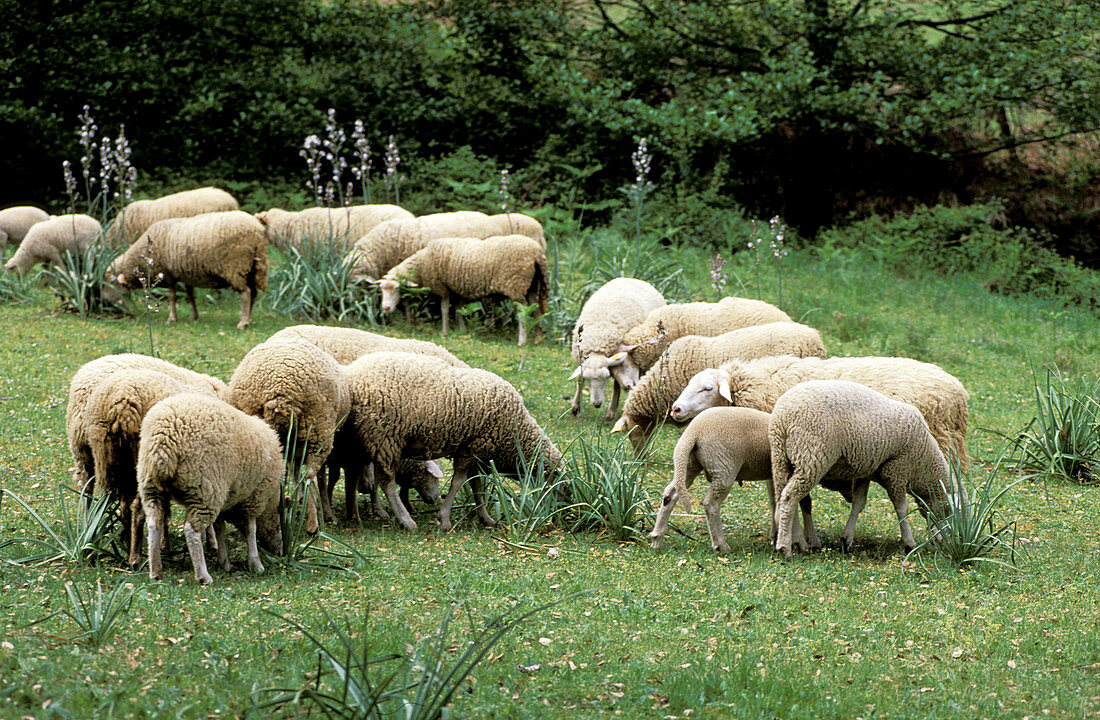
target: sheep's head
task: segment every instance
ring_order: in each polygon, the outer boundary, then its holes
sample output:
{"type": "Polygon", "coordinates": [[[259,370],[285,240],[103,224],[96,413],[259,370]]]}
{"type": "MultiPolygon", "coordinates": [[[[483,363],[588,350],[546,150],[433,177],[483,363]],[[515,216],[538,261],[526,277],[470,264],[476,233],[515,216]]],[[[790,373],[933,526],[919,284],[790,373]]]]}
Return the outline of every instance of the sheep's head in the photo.
{"type": "Polygon", "coordinates": [[[734,405],[730,384],[730,374],[724,370],[713,368],[708,368],[694,375],[674,403],[670,412],[671,419],[682,422],[689,420],[708,408],[720,406],[727,404],[734,405]]]}
{"type": "Polygon", "coordinates": [[[404,277],[398,278],[388,275],[377,282],[381,292],[381,307],[383,312],[388,314],[393,312],[400,300],[400,291],[401,287],[417,288],[419,285],[410,279],[404,277]]]}
{"type": "Polygon", "coordinates": [[[416,490],[421,499],[430,505],[437,506],[440,501],[440,481],[443,477],[443,472],[439,464],[433,460],[426,460],[412,479],[410,488],[416,490]]]}
{"type": "Polygon", "coordinates": [[[622,375],[626,382],[620,379],[619,370],[627,360],[627,355],[626,351],[620,351],[609,357],[597,352],[586,357],[570,377],[571,381],[580,378],[589,384],[589,394],[593,406],[599,409],[606,397],[607,382],[614,372],[617,381],[624,387],[629,389],[637,380],[636,367],[633,378],[628,371],[622,375]]]}
{"type": "Polygon", "coordinates": [[[22,272],[17,263],[14,257],[6,262],[4,266],[5,270],[14,271],[21,274],[22,272]]]}

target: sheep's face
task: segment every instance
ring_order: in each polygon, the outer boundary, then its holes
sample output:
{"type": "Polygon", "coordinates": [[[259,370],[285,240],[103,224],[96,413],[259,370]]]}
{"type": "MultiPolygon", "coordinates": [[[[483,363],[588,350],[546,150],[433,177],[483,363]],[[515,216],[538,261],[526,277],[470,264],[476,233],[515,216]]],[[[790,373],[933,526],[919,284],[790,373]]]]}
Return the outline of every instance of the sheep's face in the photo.
{"type": "Polygon", "coordinates": [[[611,371],[608,366],[609,359],[602,355],[592,355],[585,359],[579,369],[580,375],[589,387],[589,396],[593,407],[600,408],[606,397],[607,382],[611,376],[611,371]]]}
{"type": "Polygon", "coordinates": [[[381,308],[384,313],[392,313],[396,307],[400,299],[400,282],[390,279],[383,279],[378,282],[381,293],[381,308]]]}
{"type": "Polygon", "coordinates": [[[21,274],[21,270],[16,262],[14,258],[7,260],[4,266],[5,270],[11,271],[15,271],[21,274]]]}
{"type": "Polygon", "coordinates": [[[412,489],[416,490],[421,499],[428,504],[434,506],[438,505],[440,501],[440,481],[443,476],[442,469],[435,460],[427,460],[423,465],[422,471],[418,472],[411,485],[412,489]]]}
{"type": "Polygon", "coordinates": [[[611,358],[619,360],[611,365],[611,371],[616,381],[625,389],[630,390],[636,385],[640,377],[640,370],[629,354],[637,346],[623,346],[617,354],[611,358]]]}
{"type": "Polygon", "coordinates": [[[689,420],[708,408],[723,405],[723,399],[733,405],[730,394],[728,374],[716,369],[706,369],[693,376],[685,388],[673,404],[670,415],[674,420],[682,422],[689,420]]]}

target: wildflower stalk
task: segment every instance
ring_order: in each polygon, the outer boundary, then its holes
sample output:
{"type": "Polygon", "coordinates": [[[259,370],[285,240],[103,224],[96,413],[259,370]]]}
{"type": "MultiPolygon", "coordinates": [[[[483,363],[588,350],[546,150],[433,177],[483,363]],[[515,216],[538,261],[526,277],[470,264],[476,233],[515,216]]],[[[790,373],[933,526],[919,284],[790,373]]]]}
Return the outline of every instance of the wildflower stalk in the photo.
{"type": "Polygon", "coordinates": [[[636,240],[641,238],[641,222],[645,198],[652,190],[655,185],[647,179],[651,167],[652,157],[647,148],[647,138],[643,137],[638,140],[637,147],[630,157],[636,173],[635,182],[619,189],[626,194],[634,209],[636,240]]]}
{"type": "Polygon", "coordinates": [[[787,252],[783,243],[785,232],[785,227],[780,220],[779,216],[774,216],[770,221],[769,226],[772,238],[770,241],[770,246],[774,258],[776,262],[776,268],[778,283],[778,305],[783,306],[782,275],[781,269],[782,265],[782,258],[786,256],[787,252]]]}
{"type": "Polygon", "coordinates": [[[372,201],[369,176],[372,162],[370,146],[365,134],[364,122],[360,119],[356,119],[354,124],[354,128],[351,136],[353,143],[358,164],[351,167],[352,174],[360,183],[364,204],[371,204],[372,201]]]}
{"type": "Polygon", "coordinates": [[[395,141],[394,136],[390,134],[384,157],[384,161],[386,168],[386,180],[387,186],[393,189],[394,195],[394,204],[400,205],[399,184],[400,178],[397,174],[397,168],[400,162],[400,158],[395,141]]]}
{"type": "Polygon", "coordinates": [[[510,217],[510,199],[509,190],[510,178],[508,168],[501,169],[501,183],[499,193],[502,199],[501,208],[506,215],[509,226],[509,233],[512,233],[512,225],[510,217]]]}
{"type": "Polygon", "coordinates": [[[757,293],[757,300],[761,299],[760,281],[759,274],[760,255],[759,250],[762,240],[758,234],[757,222],[754,219],[751,223],[751,237],[747,244],[748,250],[753,253],[753,264],[757,293]]]}

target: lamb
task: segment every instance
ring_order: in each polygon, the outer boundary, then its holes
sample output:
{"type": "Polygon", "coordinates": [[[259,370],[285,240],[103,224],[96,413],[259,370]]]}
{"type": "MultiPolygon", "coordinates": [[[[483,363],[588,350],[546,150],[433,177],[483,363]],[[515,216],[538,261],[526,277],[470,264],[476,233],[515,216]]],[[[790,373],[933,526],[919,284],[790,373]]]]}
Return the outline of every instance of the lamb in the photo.
{"type": "MultiPolygon", "coordinates": [[[[391,313],[400,299],[401,284],[411,287],[426,287],[441,298],[442,334],[447,335],[451,294],[468,299],[476,299],[494,295],[503,295],[515,304],[537,304],[537,316],[547,312],[548,290],[548,277],[544,250],[533,240],[523,235],[507,235],[480,240],[473,238],[442,238],[434,240],[390,270],[379,283],[382,293],[382,312],[391,313]]],[[[517,306],[518,346],[526,344],[527,336],[522,310],[517,306]]],[[[458,313],[459,331],[464,329],[462,316],[458,313]]]]}
{"type": "MultiPolygon", "coordinates": [[[[622,415],[611,432],[626,432],[636,452],[640,452],[656,424],[667,415],[691,379],[702,370],[734,358],[748,360],[784,353],[802,357],[824,357],[825,349],[818,330],[794,322],[776,322],[737,329],[715,337],[690,335],[675,340],[657,362],[642,378],[630,394],[624,406],[622,415]]],[[[685,419],[674,414],[671,419],[678,422],[685,419]]]]}
{"type": "Polygon", "coordinates": [[[226,191],[213,187],[204,187],[175,193],[150,200],[138,200],[127,204],[107,228],[106,235],[108,242],[115,244],[131,244],[157,221],[173,218],[190,217],[206,213],[233,211],[239,209],[237,201],[226,191]]]}
{"type": "Polygon", "coordinates": [[[85,252],[87,246],[102,235],[102,228],[98,220],[90,216],[82,214],[69,214],[53,217],[33,225],[29,228],[14,254],[4,265],[5,269],[14,271],[21,275],[27,272],[36,264],[62,266],[62,256],[67,251],[85,252]]]}
{"type": "Polygon", "coordinates": [[[842,489],[853,498],[853,506],[842,536],[845,550],[852,550],[855,522],[866,501],[868,481],[874,480],[884,487],[897,512],[903,545],[908,553],[917,546],[907,519],[908,509],[907,492],[917,497],[922,515],[931,514],[934,524],[947,517],[951,509],[946,490],[952,486],[947,462],[919,410],[911,404],[894,400],[865,385],[842,380],[816,380],[800,383],[783,394],[775,404],[768,430],[776,504],[775,519],[778,529],[776,550],[791,556],[793,508],[819,481],[834,489],[842,489]]]}
{"type": "MultiPolygon", "coordinates": [[[[377,479],[401,525],[412,532],[417,527],[397,494],[395,474],[400,458],[419,459],[450,457],[454,468],[451,484],[439,510],[440,528],[451,529],[450,510],[470,471],[494,463],[499,472],[514,473],[521,464],[520,454],[529,459],[540,457],[550,476],[564,471],[562,455],[524,406],[522,397],[509,382],[488,371],[469,368],[455,368],[434,357],[404,353],[371,353],[349,365],[347,371],[352,398],[352,416],[349,422],[364,465],[373,461],[377,479]]],[[[481,478],[475,472],[470,480],[480,521],[489,526],[496,524],[486,509],[481,478]]]]}
{"type": "Polygon", "coordinates": [[[345,264],[351,264],[350,276],[352,280],[374,283],[400,262],[426,246],[433,239],[451,237],[485,238],[510,234],[523,234],[533,238],[545,251],[545,241],[541,225],[532,219],[517,213],[505,215],[489,216],[479,212],[461,211],[427,215],[409,219],[388,221],[380,224],[358,240],[344,260],[345,264]]]}
{"type": "Polygon", "coordinates": [[[642,280],[622,277],[610,280],[594,292],[583,305],[573,331],[571,357],[578,366],[569,379],[576,379],[576,389],[571,404],[571,411],[575,416],[580,410],[580,399],[586,381],[589,386],[590,401],[598,409],[604,401],[608,378],[614,375],[612,400],[605,414],[605,420],[613,418],[618,408],[621,389],[631,389],[638,380],[636,368],[624,364],[628,353],[633,347],[622,343],[625,333],[643,321],[649,312],[665,304],[665,299],[653,286],[642,280]]]}
{"type": "MultiPolygon", "coordinates": [[[[320,471],[332,450],[334,438],[350,412],[350,397],[343,367],[334,358],[307,340],[285,338],[261,343],[248,352],[238,365],[229,382],[229,400],[232,405],[249,415],[260,417],[275,429],[287,451],[289,470],[293,474],[298,464],[305,469],[305,477],[316,486],[320,471]]],[[[317,531],[316,505],[311,491],[308,496],[306,531],[317,531]]]]}
{"type": "MultiPolygon", "coordinates": [[[[169,501],[174,499],[185,507],[184,532],[197,582],[206,585],[213,581],[206,566],[202,540],[208,525],[214,525],[219,563],[227,573],[230,569],[225,538],[224,517],[233,514],[245,527],[249,566],[256,573],[264,572],[257,545],[257,526],[278,528],[278,507],[285,464],[276,432],[262,420],[248,415],[222,400],[203,394],[181,393],[154,404],[142,422],[137,476],[141,502],[146,515],[150,577],[155,580],[162,576],[160,548],[169,501]]],[[[281,532],[276,531],[272,539],[277,552],[282,552],[281,532]]]]}
{"type": "Polygon", "coordinates": [[[408,352],[435,356],[456,367],[469,367],[442,346],[435,343],[421,340],[397,338],[352,328],[312,325],[305,324],[286,327],[273,334],[269,339],[294,338],[303,339],[312,343],[331,355],[342,365],[350,364],[363,355],[371,352],[386,351],[408,352]]]}
{"type": "Polygon", "coordinates": [[[0,210],[0,248],[8,244],[18,246],[25,237],[27,232],[33,225],[47,220],[50,216],[45,210],[32,206],[14,206],[0,210]]]}
{"type": "Polygon", "coordinates": [[[255,214],[256,219],[263,223],[270,244],[283,248],[300,246],[305,242],[314,242],[331,239],[340,252],[346,252],[352,244],[380,223],[395,219],[410,219],[414,217],[412,213],[398,206],[389,204],[376,204],[334,208],[316,207],[294,212],[274,208],[255,214]]]}
{"type": "Polygon", "coordinates": [[[176,284],[182,283],[192,307],[192,319],[198,319],[193,287],[230,287],[241,295],[241,310],[238,330],[251,324],[251,312],[259,291],[266,289],[268,268],[267,241],[263,226],[253,216],[241,211],[205,213],[196,217],[162,220],[154,224],[119,257],[115,259],[108,271],[108,280],[130,290],[143,282],[152,285],[166,285],[169,289],[169,323],[176,321],[176,284]]]}
{"type": "MultiPolygon", "coordinates": [[[[677,442],[673,452],[674,478],[664,490],[654,529],[649,533],[652,549],[659,550],[662,545],[669,518],[678,499],[682,499],[686,511],[691,513],[691,502],[688,490],[699,473],[704,472],[710,485],[703,503],[712,548],[722,554],[731,552],[722,528],[720,512],[722,503],[735,482],[739,485],[752,481],[767,481],[772,542],[776,540],[775,507],[771,477],[772,472],[768,434],[769,414],[745,408],[711,408],[693,419],[677,442]]],[[[810,500],[808,496],[802,502],[806,537],[812,545],[820,545],[813,525],[810,500]]]]}
{"type": "Polygon", "coordinates": [[[968,392],[957,379],[936,365],[907,358],[889,357],[837,357],[826,359],[778,356],[749,361],[731,360],[717,367],[704,370],[692,378],[674,404],[670,415],[676,421],[686,421],[705,408],[729,404],[769,412],[783,393],[802,381],[831,379],[855,381],[870,387],[893,399],[910,403],[918,408],[943,451],[953,456],[964,472],[969,462],[965,441],[968,421],[968,392]]]}
{"type": "Polygon", "coordinates": [[[714,336],[745,327],[781,321],[791,321],[790,316],[774,306],[762,301],[736,297],[727,297],[716,303],[698,302],[668,305],[651,311],[643,322],[625,334],[622,342],[635,347],[628,353],[628,362],[635,365],[638,372],[643,373],[649,370],[669,343],[686,335],[714,336]]]}

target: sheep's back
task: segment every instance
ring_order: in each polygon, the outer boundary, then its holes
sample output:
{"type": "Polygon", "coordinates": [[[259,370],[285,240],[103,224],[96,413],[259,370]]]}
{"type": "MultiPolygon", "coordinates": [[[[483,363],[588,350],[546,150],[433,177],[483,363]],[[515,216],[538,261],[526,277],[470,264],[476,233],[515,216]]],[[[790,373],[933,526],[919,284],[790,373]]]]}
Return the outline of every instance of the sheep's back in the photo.
{"type": "Polygon", "coordinates": [[[583,305],[574,328],[573,359],[578,363],[591,354],[610,355],[617,352],[626,334],[644,320],[650,312],[666,304],[663,295],[647,282],[632,278],[616,278],[609,281],[596,290],[583,305]]]}
{"type": "Polygon", "coordinates": [[[272,335],[269,340],[287,337],[294,337],[307,340],[334,357],[338,363],[346,366],[366,354],[376,352],[407,352],[433,356],[455,367],[469,367],[445,348],[433,342],[413,339],[398,338],[353,328],[310,325],[297,325],[285,328],[272,335]]]}

